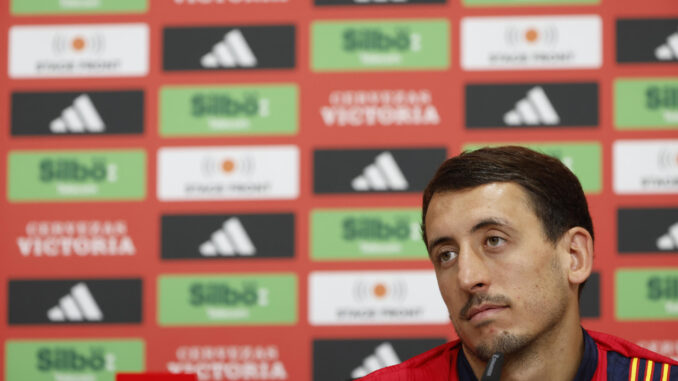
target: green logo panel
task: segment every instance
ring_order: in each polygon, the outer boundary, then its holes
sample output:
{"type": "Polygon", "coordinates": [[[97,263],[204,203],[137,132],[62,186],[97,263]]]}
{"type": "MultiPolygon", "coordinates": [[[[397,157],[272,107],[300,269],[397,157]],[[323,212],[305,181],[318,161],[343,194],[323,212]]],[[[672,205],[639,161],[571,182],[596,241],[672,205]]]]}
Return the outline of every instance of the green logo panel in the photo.
{"type": "Polygon", "coordinates": [[[8,197],[11,202],[34,201],[75,201],[98,200],[142,200],[146,195],[146,153],[141,150],[121,150],[117,151],[11,151],[8,160],[8,197]]]}
{"type": "Polygon", "coordinates": [[[314,260],[382,260],[405,259],[428,259],[426,249],[421,238],[420,222],[421,210],[413,208],[394,209],[316,210],[311,213],[312,232],[311,237],[311,255],[314,260]]]}
{"type": "Polygon", "coordinates": [[[678,268],[671,269],[630,269],[616,270],[615,291],[616,318],[620,320],[673,320],[678,321],[678,268]]]}
{"type": "Polygon", "coordinates": [[[469,6],[522,6],[545,5],[566,5],[570,4],[575,5],[599,4],[601,0],[463,0],[464,5],[469,6]]]}
{"type": "Polygon", "coordinates": [[[362,21],[317,21],[312,24],[312,67],[314,71],[392,70],[431,69],[443,70],[449,67],[450,53],[450,28],[448,20],[438,19],[418,20],[382,21],[376,20],[362,21]]]}
{"type": "Polygon", "coordinates": [[[616,128],[622,130],[667,129],[678,129],[678,77],[655,79],[617,79],[614,84],[615,102],[614,118],[616,128]]]}
{"type": "Polygon", "coordinates": [[[286,135],[295,134],[298,129],[298,88],[294,85],[272,85],[270,86],[215,86],[193,87],[163,87],[160,93],[161,110],[160,115],[160,133],[164,136],[245,135],[286,135]]]}
{"type": "MultiPolygon", "coordinates": [[[[600,193],[602,189],[602,151],[599,143],[589,142],[583,142],[579,143],[566,143],[562,144],[546,143],[502,143],[502,145],[520,145],[543,153],[558,158],[564,164],[578,177],[583,189],[587,193],[600,193]]],[[[479,144],[475,143],[463,146],[463,150],[473,150],[488,146],[497,146],[497,143],[479,144]]]]}
{"type": "Polygon", "coordinates": [[[117,372],[145,372],[145,346],[143,340],[51,340],[39,341],[27,340],[17,341],[11,340],[6,342],[6,381],[44,381],[67,380],[114,381],[117,372]]]}
{"type": "Polygon", "coordinates": [[[67,14],[80,13],[84,14],[93,13],[141,13],[146,11],[148,6],[148,0],[12,0],[11,10],[12,14],[20,15],[41,14],[67,14]]]}
{"type": "Polygon", "coordinates": [[[165,326],[190,325],[245,325],[268,324],[294,324],[297,320],[297,277],[292,274],[260,274],[232,275],[208,275],[204,276],[184,275],[160,276],[158,286],[159,291],[158,306],[158,314],[159,324],[165,326]]]}

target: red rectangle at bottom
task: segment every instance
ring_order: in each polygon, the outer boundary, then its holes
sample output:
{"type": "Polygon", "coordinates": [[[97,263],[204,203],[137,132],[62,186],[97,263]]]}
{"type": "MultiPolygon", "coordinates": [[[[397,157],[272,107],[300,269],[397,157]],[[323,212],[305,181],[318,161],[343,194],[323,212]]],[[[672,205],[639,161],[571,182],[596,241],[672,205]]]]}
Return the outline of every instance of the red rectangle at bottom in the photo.
{"type": "Polygon", "coordinates": [[[197,381],[197,375],[193,374],[182,374],[160,373],[120,373],[116,375],[116,381],[197,381]]]}

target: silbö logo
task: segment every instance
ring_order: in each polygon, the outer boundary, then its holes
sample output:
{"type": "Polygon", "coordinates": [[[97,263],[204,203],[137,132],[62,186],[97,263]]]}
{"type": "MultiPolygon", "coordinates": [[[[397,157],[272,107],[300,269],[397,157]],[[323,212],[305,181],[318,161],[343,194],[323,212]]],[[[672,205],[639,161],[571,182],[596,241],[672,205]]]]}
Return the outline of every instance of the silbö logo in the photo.
{"type": "Polygon", "coordinates": [[[358,54],[361,63],[365,65],[397,65],[402,63],[404,53],[421,51],[422,45],[422,38],[420,34],[412,32],[407,28],[397,28],[392,35],[378,28],[366,28],[349,28],[344,31],[343,36],[343,50],[348,53],[353,53],[358,54]]]}
{"type": "Polygon", "coordinates": [[[269,289],[260,286],[255,282],[243,282],[242,287],[236,287],[227,283],[208,282],[202,283],[197,282],[190,285],[189,290],[189,301],[190,305],[196,308],[204,308],[207,315],[210,320],[246,319],[250,317],[250,308],[255,307],[267,307],[269,304],[269,289]]]}
{"type": "Polygon", "coordinates": [[[243,93],[242,97],[238,98],[230,94],[224,93],[220,94],[216,93],[204,94],[200,93],[195,95],[191,98],[191,113],[193,117],[200,118],[206,118],[208,126],[214,130],[238,130],[251,128],[252,122],[251,118],[257,117],[264,118],[270,116],[270,100],[253,92],[243,93]]]}

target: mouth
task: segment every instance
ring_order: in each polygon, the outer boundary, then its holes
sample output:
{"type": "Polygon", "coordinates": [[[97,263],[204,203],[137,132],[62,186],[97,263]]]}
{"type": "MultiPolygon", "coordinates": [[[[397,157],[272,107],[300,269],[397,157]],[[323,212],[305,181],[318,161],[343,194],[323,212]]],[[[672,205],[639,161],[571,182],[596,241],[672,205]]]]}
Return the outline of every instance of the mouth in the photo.
{"type": "Polygon", "coordinates": [[[486,319],[491,317],[500,312],[508,308],[506,305],[484,304],[470,308],[466,316],[467,320],[473,323],[479,322],[486,319]]]}

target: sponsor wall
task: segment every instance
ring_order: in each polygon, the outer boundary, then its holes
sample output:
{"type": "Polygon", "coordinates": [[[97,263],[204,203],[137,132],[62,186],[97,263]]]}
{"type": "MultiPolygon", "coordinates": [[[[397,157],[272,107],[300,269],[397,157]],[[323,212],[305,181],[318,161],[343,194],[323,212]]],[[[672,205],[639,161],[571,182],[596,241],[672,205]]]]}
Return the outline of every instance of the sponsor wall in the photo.
{"type": "Polygon", "coordinates": [[[581,300],[584,327],[616,334],[678,359],[678,6],[674,0],[98,0],[8,0],[0,10],[0,108],[0,165],[4,170],[0,180],[0,317],[0,372],[6,381],[74,379],[113,380],[116,372],[163,371],[198,374],[200,380],[346,380],[401,361],[455,337],[418,233],[420,194],[440,161],[463,150],[504,143],[528,145],[559,158],[579,176],[590,202],[596,230],[596,263],[581,300]]]}

